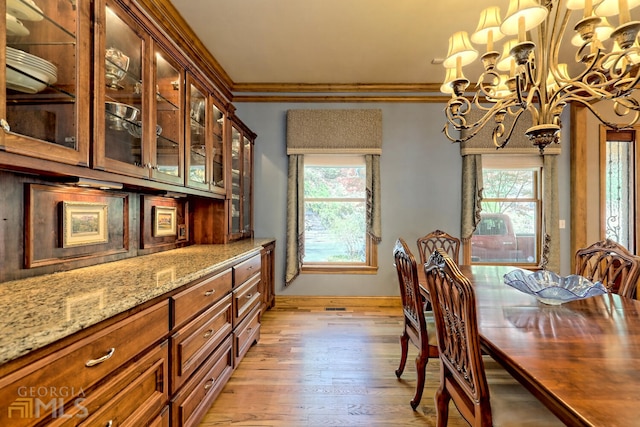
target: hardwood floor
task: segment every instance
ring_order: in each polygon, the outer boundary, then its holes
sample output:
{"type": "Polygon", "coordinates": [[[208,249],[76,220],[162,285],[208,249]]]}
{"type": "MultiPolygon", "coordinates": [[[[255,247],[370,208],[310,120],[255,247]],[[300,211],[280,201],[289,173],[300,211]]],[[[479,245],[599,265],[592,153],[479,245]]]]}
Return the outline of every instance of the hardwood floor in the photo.
{"type": "MultiPolygon", "coordinates": [[[[398,365],[400,353],[399,337],[402,328],[401,307],[389,299],[365,299],[365,305],[353,306],[354,299],[345,303],[350,305],[341,310],[344,300],[313,300],[307,307],[279,299],[275,307],[263,315],[260,342],[251,348],[199,426],[270,426],[285,427],[322,426],[386,427],[397,426],[435,426],[434,392],[438,385],[439,360],[431,359],[427,365],[426,386],[418,411],[413,411],[409,403],[413,396],[416,378],[414,360],[418,350],[411,348],[406,368],[401,380],[397,379],[394,372],[398,365]]],[[[468,426],[452,405],[450,412],[449,427],[468,426]]]]}

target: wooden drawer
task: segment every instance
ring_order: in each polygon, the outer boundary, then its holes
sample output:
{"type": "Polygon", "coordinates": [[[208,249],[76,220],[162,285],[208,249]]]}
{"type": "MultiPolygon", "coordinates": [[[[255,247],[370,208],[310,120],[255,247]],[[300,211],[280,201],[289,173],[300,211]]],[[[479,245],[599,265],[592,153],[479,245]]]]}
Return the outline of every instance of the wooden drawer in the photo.
{"type": "Polygon", "coordinates": [[[152,420],[156,419],[168,402],[168,341],[164,341],[160,346],[155,347],[138,360],[132,363],[89,394],[85,398],[72,403],[70,407],[65,409],[65,417],[60,416],[52,423],[47,425],[58,427],[69,427],[78,425],[99,426],[141,426],[149,424],[152,420]]]}
{"type": "Polygon", "coordinates": [[[172,401],[171,408],[172,427],[190,427],[198,424],[222,389],[232,374],[233,352],[231,335],[225,340],[211,357],[205,361],[201,368],[185,385],[172,401]]]}
{"type": "Polygon", "coordinates": [[[148,427],[169,427],[170,423],[170,415],[169,406],[165,406],[162,411],[153,421],[149,423],[148,427]]]}
{"type": "Polygon", "coordinates": [[[240,323],[244,318],[255,306],[260,304],[260,295],[259,288],[261,277],[261,275],[255,276],[233,291],[233,311],[234,315],[233,324],[234,327],[240,323]]]}
{"type": "Polygon", "coordinates": [[[232,269],[228,270],[206,279],[171,297],[172,303],[172,328],[182,325],[196,314],[220,299],[232,290],[232,269]]]}
{"type": "Polygon", "coordinates": [[[171,394],[175,393],[184,382],[196,371],[199,366],[229,334],[232,328],[232,309],[231,294],[227,296],[183,327],[171,337],[172,369],[171,394]]]}
{"type": "Polygon", "coordinates": [[[260,336],[260,307],[257,305],[251,313],[236,329],[234,332],[234,368],[236,368],[241,360],[254,342],[258,341],[260,336]]]}
{"type": "Polygon", "coordinates": [[[234,288],[239,286],[248,279],[253,276],[260,272],[261,264],[261,255],[257,254],[233,267],[234,273],[234,288]]]}
{"type": "Polygon", "coordinates": [[[148,427],[169,427],[169,423],[171,419],[171,417],[169,417],[169,406],[165,406],[161,413],[154,420],[150,422],[148,427]]]}
{"type": "MultiPolygon", "coordinates": [[[[34,406],[37,402],[50,403],[52,399],[56,399],[56,410],[60,405],[60,398],[66,404],[80,397],[101,380],[154,344],[166,338],[168,334],[168,300],[160,303],[104,328],[96,327],[96,332],[19,370],[0,379],[0,407],[10,409],[5,411],[0,411],[0,425],[9,425],[16,427],[31,425],[35,422],[33,417],[23,417],[26,403],[31,402],[34,406]],[[45,390],[44,394],[36,390],[45,390]]],[[[50,418],[54,404],[42,410],[40,419],[50,418]]]]}

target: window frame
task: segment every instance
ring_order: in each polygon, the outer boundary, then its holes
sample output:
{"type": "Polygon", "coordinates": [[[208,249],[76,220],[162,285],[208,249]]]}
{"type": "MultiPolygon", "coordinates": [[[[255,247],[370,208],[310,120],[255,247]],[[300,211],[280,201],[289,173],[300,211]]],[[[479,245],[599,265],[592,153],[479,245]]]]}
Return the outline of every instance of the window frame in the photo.
{"type": "MultiPolygon", "coordinates": [[[[607,143],[611,141],[616,142],[627,142],[631,145],[632,155],[631,155],[633,164],[631,165],[633,180],[633,186],[630,192],[634,200],[630,204],[630,208],[634,210],[629,216],[635,219],[640,211],[640,150],[637,142],[639,127],[635,127],[631,129],[617,130],[612,130],[605,127],[601,126],[600,148],[599,153],[600,175],[599,179],[600,195],[600,233],[601,239],[605,239],[607,227],[606,220],[606,196],[607,168],[606,159],[607,143]]],[[[635,247],[626,248],[635,254],[640,247],[640,229],[635,223],[633,236],[629,236],[635,247]]]]}
{"type": "MultiPolygon", "coordinates": [[[[365,232],[365,261],[362,263],[338,262],[305,262],[303,257],[300,270],[300,274],[374,274],[378,271],[377,254],[377,244],[370,234],[365,232]]],[[[365,155],[339,154],[304,154],[304,167],[309,163],[338,167],[353,164],[348,159],[356,157],[363,160],[361,163],[365,166],[365,174],[371,173],[366,168],[365,155]]],[[[351,202],[354,200],[350,198],[339,199],[331,198],[330,201],[338,201],[351,202]]],[[[303,196],[302,205],[304,210],[304,205],[309,199],[303,196]]],[[[366,193],[363,201],[366,203],[366,193]]],[[[367,218],[365,216],[364,220],[366,225],[367,218]]]]}
{"type": "MultiPolygon", "coordinates": [[[[483,195],[482,202],[531,202],[536,204],[536,224],[535,247],[535,261],[530,263],[518,262],[499,262],[495,261],[481,262],[474,262],[472,259],[472,247],[471,238],[467,241],[463,241],[463,259],[468,260],[470,265],[509,265],[529,269],[533,269],[539,266],[542,261],[542,235],[544,232],[543,227],[544,205],[542,186],[544,172],[542,156],[536,155],[520,155],[499,154],[495,155],[482,155],[482,173],[486,169],[497,169],[513,171],[520,170],[533,170],[534,174],[534,180],[533,187],[535,198],[490,198],[483,195]]],[[[483,178],[483,187],[487,186],[483,178]]]]}

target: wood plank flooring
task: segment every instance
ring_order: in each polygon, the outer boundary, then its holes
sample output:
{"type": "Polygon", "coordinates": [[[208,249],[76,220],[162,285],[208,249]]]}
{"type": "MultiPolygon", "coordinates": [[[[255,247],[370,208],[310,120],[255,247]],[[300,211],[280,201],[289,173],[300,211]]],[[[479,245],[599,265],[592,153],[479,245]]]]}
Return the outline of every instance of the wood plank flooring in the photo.
{"type": "MultiPolygon", "coordinates": [[[[421,403],[417,411],[412,410],[409,403],[414,394],[416,376],[414,359],[418,351],[411,346],[406,368],[401,380],[397,379],[394,372],[398,365],[400,353],[399,337],[402,328],[401,307],[395,303],[347,307],[341,311],[340,301],[322,301],[321,305],[331,306],[329,310],[322,306],[295,306],[280,302],[262,317],[260,342],[251,348],[199,426],[269,426],[280,427],[351,426],[356,427],[435,426],[434,393],[438,385],[438,359],[431,359],[427,366],[427,382],[421,403]]],[[[468,426],[452,405],[450,412],[449,427],[468,426]]]]}

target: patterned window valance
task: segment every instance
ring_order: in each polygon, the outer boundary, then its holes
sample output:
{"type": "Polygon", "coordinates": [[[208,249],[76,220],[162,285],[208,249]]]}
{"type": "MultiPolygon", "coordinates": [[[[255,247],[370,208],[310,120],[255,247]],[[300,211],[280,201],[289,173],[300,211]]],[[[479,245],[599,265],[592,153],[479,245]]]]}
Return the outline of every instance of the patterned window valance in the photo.
{"type": "MultiPolygon", "coordinates": [[[[532,120],[529,112],[523,112],[514,130],[511,138],[507,145],[501,149],[496,149],[492,138],[492,134],[495,124],[490,122],[476,135],[467,141],[460,144],[460,150],[462,156],[473,154],[539,154],[539,149],[533,146],[525,134],[526,130],[532,126],[532,120]]],[[[560,149],[561,145],[556,144],[552,144],[545,147],[544,154],[560,154],[560,149]]],[[[469,111],[468,123],[473,123],[481,117],[481,111],[476,110],[469,111]]],[[[505,120],[505,133],[511,124],[512,117],[508,116],[505,120]]],[[[461,137],[465,135],[465,131],[461,131],[461,137]]]]}
{"type": "Polygon", "coordinates": [[[298,154],[332,153],[337,154],[381,154],[382,138],[382,111],[377,109],[321,110],[287,110],[287,155],[298,154]]]}

